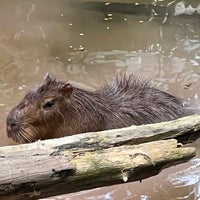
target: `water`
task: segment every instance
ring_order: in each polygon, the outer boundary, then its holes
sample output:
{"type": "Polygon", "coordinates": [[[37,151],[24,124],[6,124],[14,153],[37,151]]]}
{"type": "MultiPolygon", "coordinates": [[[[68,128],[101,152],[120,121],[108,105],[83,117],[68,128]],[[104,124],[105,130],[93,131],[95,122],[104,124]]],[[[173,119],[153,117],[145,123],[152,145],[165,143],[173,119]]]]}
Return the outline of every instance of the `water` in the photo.
{"type": "MultiPolygon", "coordinates": [[[[51,0],[46,1],[32,0],[27,1],[19,0],[1,0],[0,13],[0,86],[1,95],[0,104],[1,146],[15,143],[6,137],[5,124],[5,118],[10,109],[17,104],[27,91],[34,86],[39,84],[46,72],[59,79],[66,80],[76,86],[86,89],[94,90],[103,86],[105,77],[112,76],[118,72],[133,73],[152,80],[153,84],[163,90],[190,101],[194,109],[198,111],[200,99],[200,38],[200,26],[199,15],[171,16],[173,9],[168,5],[170,16],[166,15],[166,7],[156,7],[158,15],[153,15],[147,8],[142,14],[139,8],[130,11],[126,4],[115,4],[107,10],[104,4],[62,0],[55,1],[51,0]]],[[[200,199],[199,174],[199,140],[191,145],[197,147],[197,155],[195,159],[187,163],[164,170],[157,176],[138,182],[95,189],[58,197],[53,197],[48,199],[79,199],[100,200],[115,199],[119,200],[138,199],[144,200],[155,199],[200,199]]]]}

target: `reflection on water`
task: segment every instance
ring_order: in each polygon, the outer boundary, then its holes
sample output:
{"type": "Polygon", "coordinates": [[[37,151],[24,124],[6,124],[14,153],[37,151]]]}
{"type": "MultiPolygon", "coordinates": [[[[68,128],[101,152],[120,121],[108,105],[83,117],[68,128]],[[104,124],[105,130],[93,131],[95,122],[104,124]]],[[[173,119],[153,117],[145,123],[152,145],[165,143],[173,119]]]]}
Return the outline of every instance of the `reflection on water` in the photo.
{"type": "Polygon", "coordinates": [[[170,182],[174,185],[175,188],[178,188],[184,185],[186,186],[191,185],[193,185],[198,182],[198,177],[200,166],[200,159],[195,159],[191,162],[192,166],[189,167],[189,168],[182,171],[176,172],[168,176],[170,182]]]}
{"type": "Polygon", "coordinates": [[[193,190],[187,195],[183,196],[179,196],[179,199],[185,199],[191,197],[191,198],[195,196],[195,200],[196,199],[200,198],[199,193],[199,181],[200,163],[200,159],[195,159],[191,162],[191,166],[189,168],[170,174],[168,178],[169,180],[172,184],[175,189],[178,190],[180,189],[182,192],[183,188],[186,188],[190,186],[194,186],[194,190],[193,190]]]}
{"type": "Polygon", "coordinates": [[[195,186],[195,194],[194,199],[199,200],[200,198],[200,179],[199,177],[198,181],[195,186]]]}
{"type": "MultiPolygon", "coordinates": [[[[0,125],[4,128],[0,129],[1,138],[0,145],[14,144],[7,137],[5,133],[5,117],[8,112],[24,95],[32,87],[40,83],[47,71],[59,79],[66,80],[77,86],[91,90],[97,89],[103,85],[106,76],[112,76],[117,72],[133,73],[152,80],[153,84],[162,89],[190,101],[194,110],[200,110],[200,27],[198,2],[189,6],[182,1],[178,5],[176,1],[161,1],[163,5],[157,1],[149,6],[134,4],[131,8],[130,4],[116,0],[116,3],[81,2],[69,0],[47,1],[32,0],[28,1],[20,0],[13,1],[9,0],[2,0],[0,8],[0,89],[1,93],[0,104],[0,125]],[[173,17],[174,11],[178,12],[178,16],[173,17]]],[[[130,183],[102,188],[66,195],[63,199],[127,199],[199,199],[199,161],[198,157],[191,162],[167,169],[157,176],[144,180],[140,183],[130,183]]],[[[193,144],[199,152],[199,141],[193,144]]]]}

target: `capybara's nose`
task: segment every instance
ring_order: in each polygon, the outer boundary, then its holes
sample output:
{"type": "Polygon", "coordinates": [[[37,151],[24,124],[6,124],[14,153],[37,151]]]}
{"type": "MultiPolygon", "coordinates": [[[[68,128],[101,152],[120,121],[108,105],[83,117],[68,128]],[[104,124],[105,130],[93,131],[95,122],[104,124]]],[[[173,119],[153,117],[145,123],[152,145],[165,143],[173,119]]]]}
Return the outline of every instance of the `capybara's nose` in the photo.
{"type": "Polygon", "coordinates": [[[8,116],[7,119],[6,123],[7,121],[7,126],[12,127],[10,128],[15,128],[17,125],[17,123],[15,119],[11,117],[8,116]]]}
{"type": "Polygon", "coordinates": [[[14,118],[10,116],[8,116],[6,120],[7,129],[7,133],[8,137],[11,137],[11,135],[19,130],[19,126],[15,118],[14,118]]]}

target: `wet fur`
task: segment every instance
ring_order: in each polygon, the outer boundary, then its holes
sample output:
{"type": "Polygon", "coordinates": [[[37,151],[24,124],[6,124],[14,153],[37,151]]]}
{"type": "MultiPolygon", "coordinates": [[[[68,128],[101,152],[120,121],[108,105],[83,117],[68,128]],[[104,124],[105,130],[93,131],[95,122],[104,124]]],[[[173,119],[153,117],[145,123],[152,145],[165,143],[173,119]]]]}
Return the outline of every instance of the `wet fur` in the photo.
{"type": "Polygon", "coordinates": [[[148,81],[141,81],[132,75],[128,76],[124,75],[118,75],[100,90],[93,92],[83,90],[72,86],[64,82],[54,80],[49,77],[45,79],[43,84],[29,92],[24,98],[20,104],[11,110],[7,118],[7,135],[17,142],[21,143],[32,142],[41,139],[46,139],[86,132],[104,130],[125,127],[132,125],[139,125],[165,121],[175,119],[183,115],[184,113],[184,108],[182,104],[182,100],[167,93],[152,87],[148,81]],[[44,100],[50,98],[56,98],[56,103],[52,110],[44,110],[42,107],[44,100]],[[11,130],[10,125],[13,119],[17,124],[17,128],[11,130]]]}

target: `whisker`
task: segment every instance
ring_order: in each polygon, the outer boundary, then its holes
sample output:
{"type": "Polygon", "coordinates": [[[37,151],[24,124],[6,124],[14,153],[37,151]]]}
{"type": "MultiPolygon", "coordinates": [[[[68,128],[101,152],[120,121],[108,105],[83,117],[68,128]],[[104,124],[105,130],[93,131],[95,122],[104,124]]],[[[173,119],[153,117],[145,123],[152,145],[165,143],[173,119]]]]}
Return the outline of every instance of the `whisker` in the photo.
{"type": "Polygon", "coordinates": [[[65,128],[66,126],[66,122],[65,118],[62,113],[62,111],[61,113],[58,109],[58,115],[60,115],[63,120],[64,126],[65,128]]]}
{"type": "Polygon", "coordinates": [[[20,138],[24,140],[25,142],[29,142],[30,141],[27,133],[24,129],[21,129],[19,133],[20,134],[20,138]]]}
{"type": "Polygon", "coordinates": [[[45,123],[47,127],[50,127],[50,131],[51,130],[51,126],[49,126],[49,121],[48,121],[46,117],[43,117],[45,123]]]}
{"type": "Polygon", "coordinates": [[[37,128],[34,126],[30,124],[30,126],[29,124],[31,131],[32,129],[32,132],[30,136],[32,139],[32,141],[37,141],[35,140],[41,139],[37,136],[40,135],[37,128]]]}

